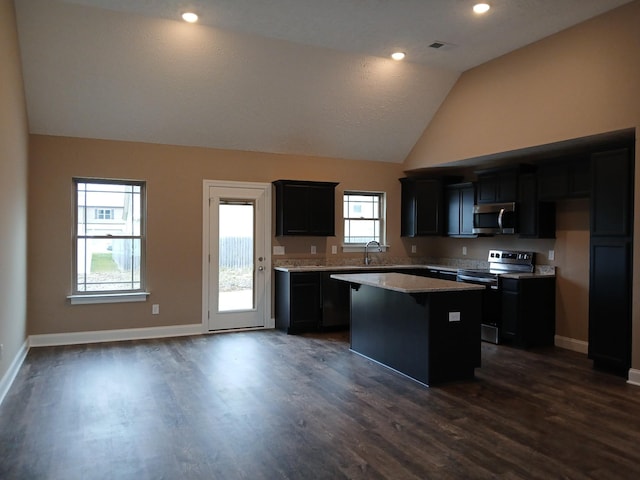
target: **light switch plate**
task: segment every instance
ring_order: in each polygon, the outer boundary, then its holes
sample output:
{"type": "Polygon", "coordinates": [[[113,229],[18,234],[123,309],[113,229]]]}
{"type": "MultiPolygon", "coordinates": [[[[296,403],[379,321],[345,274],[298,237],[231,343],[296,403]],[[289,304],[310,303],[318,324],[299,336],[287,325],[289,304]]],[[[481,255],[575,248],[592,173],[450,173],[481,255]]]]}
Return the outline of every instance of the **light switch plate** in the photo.
{"type": "Polygon", "coordinates": [[[273,246],[273,255],[284,255],[285,253],[285,247],[283,246],[273,246]]]}
{"type": "Polygon", "coordinates": [[[337,246],[335,245],[334,244],[331,248],[332,255],[333,254],[337,254],[337,246]]]}
{"type": "Polygon", "coordinates": [[[461,320],[460,313],[461,312],[449,312],[449,322],[458,322],[461,320]]]}
{"type": "Polygon", "coordinates": [[[312,245],[311,248],[311,254],[314,254],[314,256],[317,252],[316,246],[314,245],[312,245]]]}
{"type": "Polygon", "coordinates": [[[553,250],[549,250],[548,254],[548,258],[551,262],[552,261],[555,259],[555,251],[553,250]]]}
{"type": "Polygon", "coordinates": [[[417,246],[415,245],[411,245],[411,253],[416,253],[417,251],[417,246]]]}

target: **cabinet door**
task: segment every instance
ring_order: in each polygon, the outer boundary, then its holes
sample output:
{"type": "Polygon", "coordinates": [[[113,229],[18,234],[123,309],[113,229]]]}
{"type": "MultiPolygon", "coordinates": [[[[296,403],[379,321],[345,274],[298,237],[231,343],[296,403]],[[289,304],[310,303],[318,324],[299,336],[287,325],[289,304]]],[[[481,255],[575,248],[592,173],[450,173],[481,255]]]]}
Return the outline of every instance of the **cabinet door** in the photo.
{"type": "Polygon", "coordinates": [[[281,210],[283,235],[307,234],[309,227],[308,223],[309,219],[308,202],[308,187],[300,185],[283,185],[281,192],[281,210]]]}
{"type": "Polygon", "coordinates": [[[452,236],[459,236],[461,232],[461,207],[460,190],[455,187],[447,187],[445,195],[445,199],[447,215],[447,235],[452,236]]]}
{"type": "Polygon", "coordinates": [[[631,198],[633,171],[629,149],[625,148],[611,151],[597,153],[592,156],[592,185],[591,236],[626,236],[631,234],[632,206],[631,198]]]}
{"type": "Polygon", "coordinates": [[[442,232],[442,190],[440,180],[421,180],[417,183],[416,194],[416,233],[421,236],[432,235],[440,235],[442,232]]]}
{"type": "Polygon", "coordinates": [[[290,331],[305,331],[317,329],[319,327],[321,315],[321,287],[320,274],[316,272],[292,273],[290,276],[290,331]]]}
{"type": "Polygon", "coordinates": [[[478,203],[492,203],[497,201],[498,195],[497,191],[498,189],[498,176],[494,174],[492,175],[484,175],[478,178],[477,187],[478,203]]]}
{"type": "Polygon", "coordinates": [[[445,201],[445,207],[447,214],[447,235],[457,237],[470,236],[475,236],[472,231],[473,227],[473,208],[475,200],[475,192],[472,184],[459,184],[455,185],[451,185],[446,188],[445,201]]]}
{"type": "Polygon", "coordinates": [[[591,253],[589,300],[589,355],[597,364],[617,369],[626,374],[631,362],[631,242],[625,238],[619,240],[592,238],[591,253]]]}
{"type": "Polygon", "coordinates": [[[463,235],[475,236],[473,233],[473,209],[475,201],[475,191],[473,185],[469,185],[469,186],[462,188],[460,198],[461,198],[460,217],[460,234],[463,235]]]}
{"type": "Polygon", "coordinates": [[[443,193],[440,179],[422,179],[404,178],[400,180],[402,184],[401,205],[401,236],[408,237],[436,235],[440,235],[443,230],[443,193]]]}
{"type": "Polygon", "coordinates": [[[331,186],[311,186],[308,190],[308,203],[309,207],[308,216],[309,233],[312,235],[323,236],[335,236],[335,189],[331,186]]]}
{"type": "Polygon", "coordinates": [[[498,182],[496,200],[498,202],[512,202],[517,200],[518,182],[518,177],[516,171],[502,172],[498,176],[498,182]]]}
{"type": "Polygon", "coordinates": [[[569,196],[569,165],[565,162],[542,165],[538,170],[539,196],[540,200],[553,200],[565,198],[569,196]]]}

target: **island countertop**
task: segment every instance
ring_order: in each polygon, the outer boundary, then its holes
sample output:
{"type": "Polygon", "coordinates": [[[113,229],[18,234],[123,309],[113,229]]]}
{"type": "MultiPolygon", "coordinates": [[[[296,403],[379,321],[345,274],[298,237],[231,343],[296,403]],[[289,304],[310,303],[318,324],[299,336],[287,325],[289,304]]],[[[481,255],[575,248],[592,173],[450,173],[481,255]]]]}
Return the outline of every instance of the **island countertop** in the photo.
{"type": "Polygon", "coordinates": [[[468,283],[458,282],[398,273],[358,273],[356,274],[332,274],[331,278],[352,283],[371,286],[403,293],[425,293],[455,291],[484,290],[485,286],[468,283]]]}

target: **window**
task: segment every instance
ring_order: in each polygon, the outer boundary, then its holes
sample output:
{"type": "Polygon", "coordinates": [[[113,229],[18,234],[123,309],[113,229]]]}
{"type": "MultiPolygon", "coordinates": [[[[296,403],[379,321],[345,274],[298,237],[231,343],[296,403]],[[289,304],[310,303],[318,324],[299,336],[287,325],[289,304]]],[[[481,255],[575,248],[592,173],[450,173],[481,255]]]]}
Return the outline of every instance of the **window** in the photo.
{"type": "Polygon", "coordinates": [[[97,220],[110,220],[114,219],[114,209],[108,208],[96,208],[95,210],[95,214],[94,218],[97,220]]]}
{"type": "Polygon", "coordinates": [[[82,303],[74,301],[74,297],[104,295],[142,293],[144,289],[145,227],[145,182],[92,179],[74,179],[76,214],[74,233],[74,279],[72,303],[82,303]]]}
{"type": "Polygon", "coordinates": [[[385,227],[384,223],[385,211],[385,203],[384,193],[374,192],[362,192],[344,191],[344,244],[365,244],[370,241],[377,241],[382,244],[385,240],[385,227]]]}

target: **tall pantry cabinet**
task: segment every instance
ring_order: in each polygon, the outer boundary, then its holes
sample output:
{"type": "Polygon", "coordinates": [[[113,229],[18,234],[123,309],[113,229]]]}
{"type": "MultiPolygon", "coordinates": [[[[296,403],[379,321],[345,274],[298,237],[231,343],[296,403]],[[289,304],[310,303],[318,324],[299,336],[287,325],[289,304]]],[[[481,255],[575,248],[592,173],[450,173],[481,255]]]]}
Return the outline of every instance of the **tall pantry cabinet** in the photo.
{"type": "Polygon", "coordinates": [[[593,153],[591,157],[592,183],[590,233],[589,336],[588,356],[594,361],[594,366],[613,370],[626,376],[631,365],[631,334],[633,210],[633,197],[634,155],[633,148],[626,147],[593,153]]]}

